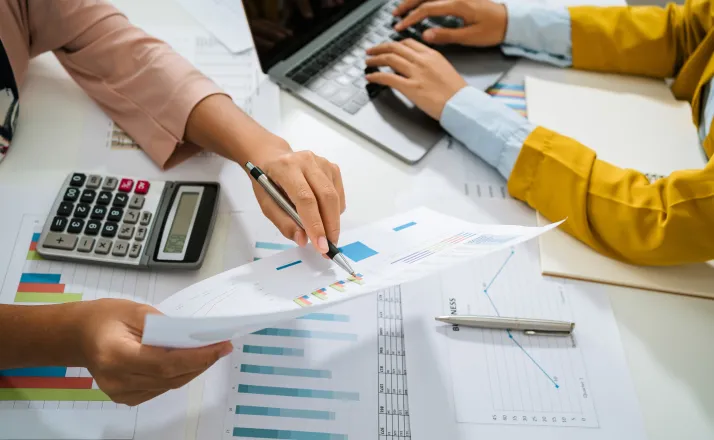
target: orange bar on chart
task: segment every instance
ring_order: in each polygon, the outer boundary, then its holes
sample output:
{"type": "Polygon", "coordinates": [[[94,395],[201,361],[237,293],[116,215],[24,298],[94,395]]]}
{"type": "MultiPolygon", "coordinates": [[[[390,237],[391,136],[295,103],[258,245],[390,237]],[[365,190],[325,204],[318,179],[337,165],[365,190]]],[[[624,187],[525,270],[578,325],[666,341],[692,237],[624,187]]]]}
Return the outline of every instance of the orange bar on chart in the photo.
{"type": "Polygon", "coordinates": [[[36,283],[35,283],[19,283],[18,287],[17,292],[24,292],[47,293],[64,293],[65,285],[63,284],[36,283]]]}

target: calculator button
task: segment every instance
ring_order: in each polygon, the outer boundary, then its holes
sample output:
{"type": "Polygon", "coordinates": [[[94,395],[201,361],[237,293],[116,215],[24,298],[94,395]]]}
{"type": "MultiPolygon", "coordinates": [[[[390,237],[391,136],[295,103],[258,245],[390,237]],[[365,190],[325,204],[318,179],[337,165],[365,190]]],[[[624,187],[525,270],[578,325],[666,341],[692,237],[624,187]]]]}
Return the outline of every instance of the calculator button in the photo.
{"type": "Polygon", "coordinates": [[[150,186],[150,183],[147,181],[141,180],[137,182],[137,183],[135,191],[136,194],[147,194],[150,186]]]}
{"type": "Polygon", "coordinates": [[[129,248],[129,244],[127,241],[121,240],[117,240],[114,244],[112,251],[112,255],[115,256],[125,256],[127,253],[129,248]]]}
{"type": "Polygon", "coordinates": [[[94,252],[97,254],[104,255],[108,254],[110,252],[112,244],[112,241],[108,239],[104,238],[100,238],[97,243],[97,244],[96,248],[94,252]]]}
{"type": "Polygon", "coordinates": [[[105,190],[113,191],[117,186],[118,181],[117,178],[113,177],[106,177],[104,180],[104,184],[102,185],[102,189],[105,190]]]}
{"type": "Polygon", "coordinates": [[[138,243],[133,243],[130,248],[129,255],[132,258],[138,258],[140,255],[142,247],[142,245],[138,243]]]}
{"type": "Polygon", "coordinates": [[[62,216],[68,216],[72,214],[72,209],[73,211],[74,205],[70,202],[61,202],[59,206],[57,211],[57,215],[62,216]]]}
{"type": "Polygon", "coordinates": [[[97,220],[103,220],[106,214],[107,210],[107,208],[103,206],[95,206],[92,211],[91,216],[92,219],[97,220]]]}
{"type": "Polygon", "coordinates": [[[80,200],[81,202],[90,204],[93,203],[96,196],[96,192],[94,190],[90,189],[85,189],[82,193],[80,200]]]}
{"type": "Polygon", "coordinates": [[[84,220],[75,218],[73,218],[69,223],[68,227],[67,232],[77,234],[81,233],[84,227],[84,220]]]}
{"type": "MultiPolygon", "coordinates": [[[[144,196],[140,195],[133,195],[129,203],[129,208],[134,209],[141,209],[143,206],[145,200],[144,196]]],[[[138,184],[137,187],[138,189],[138,184]]]]}
{"type": "Polygon", "coordinates": [[[67,223],[67,219],[63,217],[58,216],[54,218],[52,223],[50,227],[50,230],[56,232],[62,232],[65,230],[67,223]]]}
{"type": "Polygon", "coordinates": [[[151,212],[147,211],[143,211],[141,215],[140,224],[144,226],[148,226],[151,220],[152,214],[151,212]]]}
{"type": "Polygon", "coordinates": [[[146,237],[147,229],[145,226],[139,226],[138,228],[137,226],[135,240],[139,241],[143,241],[146,237]]]}
{"type": "Polygon", "coordinates": [[[97,175],[90,175],[87,180],[86,187],[92,189],[99,189],[100,186],[102,181],[102,177],[97,175]]]}
{"type": "Polygon", "coordinates": [[[75,247],[78,240],[78,236],[65,234],[51,232],[47,234],[47,235],[43,244],[46,248],[66,250],[73,250],[75,247]]]}
{"type": "Polygon", "coordinates": [[[65,193],[63,200],[65,201],[74,202],[78,200],[80,192],[77,188],[68,187],[65,193]]]}
{"type": "Polygon", "coordinates": [[[76,187],[80,187],[84,185],[86,179],[86,175],[79,173],[74,173],[70,181],[70,186],[76,187]]]}
{"type": "Polygon", "coordinates": [[[81,218],[86,218],[89,214],[90,210],[90,206],[91,205],[79,203],[75,209],[74,213],[74,217],[81,218]]]}
{"type": "Polygon", "coordinates": [[[119,191],[126,192],[131,192],[133,188],[134,184],[134,182],[132,179],[122,178],[120,183],[119,186],[119,191]]]}
{"type": "Polygon", "coordinates": [[[80,252],[88,253],[92,251],[93,247],[94,247],[95,239],[90,237],[82,237],[79,241],[79,246],[78,244],[77,250],[80,252]]]}
{"type": "Polygon", "coordinates": [[[122,216],[124,211],[120,208],[113,207],[108,210],[109,211],[107,219],[110,221],[117,222],[121,221],[122,216]]]}
{"type": "Polygon", "coordinates": [[[108,206],[112,199],[112,193],[107,191],[104,191],[100,192],[98,197],[97,200],[97,204],[100,205],[106,206],[107,204],[108,206]]]}
{"type": "Polygon", "coordinates": [[[115,236],[117,232],[118,226],[118,224],[113,222],[106,222],[102,230],[101,234],[103,237],[107,237],[111,238],[115,236]]]}
{"type": "Polygon", "coordinates": [[[118,237],[122,239],[131,239],[134,233],[135,227],[130,225],[124,224],[119,228],[119,230],[118,237]]]}
{"type": "Polygon", "coordinates": [[[94,236],[98,235],[99,232],[101,228],[101,222],[96,220],[89,220],[86,225],[84,233],[87,235],[94,236]]]}
{"type": "Polygon", "coordinates": [[[117,193],[114,198],[113,205],[114,207],[118,207],[122,208],[126,206],[130,197],[126,194],[122,193],[117,193]]]}
{"type": "Polygon", "coordinates": [[[124,219],[124,222],[130,224],[135,224],[138,222],[140,214],[139,211],[135,210],[128,210],[124,219]]]}

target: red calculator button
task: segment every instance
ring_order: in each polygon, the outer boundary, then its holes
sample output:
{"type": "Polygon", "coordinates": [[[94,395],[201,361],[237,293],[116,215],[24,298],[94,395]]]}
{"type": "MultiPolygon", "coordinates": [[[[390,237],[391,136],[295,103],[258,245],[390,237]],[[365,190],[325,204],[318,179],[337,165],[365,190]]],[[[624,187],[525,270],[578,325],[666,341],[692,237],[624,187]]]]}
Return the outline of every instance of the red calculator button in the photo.
{"type": "Polygon", "coordinates": [[[126,192],[131,192],[133,188],[134,182],[132,179],[122,178],[120,182],[119,189],[119,191],[126,192]]]}
{"type": "Polygon", "coordinates": [[[141,180],[139,181],[138,181],[135,189],[135,193],[138,194],[147,194],[150,186],[150,183],[147,181],[141,180]]]}

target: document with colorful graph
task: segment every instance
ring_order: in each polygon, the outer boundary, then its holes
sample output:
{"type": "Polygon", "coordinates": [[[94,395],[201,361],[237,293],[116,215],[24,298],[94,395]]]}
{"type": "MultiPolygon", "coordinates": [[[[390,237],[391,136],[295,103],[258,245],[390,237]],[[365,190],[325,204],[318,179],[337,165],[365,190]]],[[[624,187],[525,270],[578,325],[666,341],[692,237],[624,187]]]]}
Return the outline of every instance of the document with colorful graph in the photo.
{"type": "MultiPolygon", "coordinates": [[[[46,367],[0,370],[0,439],[129,439],[134,437],[137,409],[115,403],[99,388],[86,368],[50,366],[46,367]]],[[[22,305],[58,304],[109,297],[125,298],[141,302],[149,302],[156,276],[150,273],[46,260],[37,254],[35,249],[44,221],[43,216],[25,215],[21,220],[14,241],[7,269],[0,285],[0,303],[22,305]]]]}
{"type": "Polygon", "coordinates": [[[235,338],[264,328],[271,324],[315,312],[320,308],[421,278],[435,272],[528,240],[558,226],[535,227],[473,224],[422,207],[345,233],[341,236],[341,252],[352,262],[357,274],[351,277],[330,261],[308,248],[293,248],[221,274],[194,285],[174,295],[158,306],[165,316],[153,315],[147,318],[143,340],[144,344],[174,347],[200,346],[235,338]]]}

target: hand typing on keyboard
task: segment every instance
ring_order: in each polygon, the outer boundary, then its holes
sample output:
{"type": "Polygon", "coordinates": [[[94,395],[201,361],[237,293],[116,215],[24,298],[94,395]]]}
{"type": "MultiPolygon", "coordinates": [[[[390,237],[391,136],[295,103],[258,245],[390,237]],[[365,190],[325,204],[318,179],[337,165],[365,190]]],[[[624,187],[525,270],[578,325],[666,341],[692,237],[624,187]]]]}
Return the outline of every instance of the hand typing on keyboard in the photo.
{"type": "Polygon", "coordinates": [[[404,0],[393,12],[394,16],[405,17],[395,25],[395,31],[402,32],[413,27],[423,27],[421,38],[429,45],[456,44],[479,47],[494,46],[502,43],[505,37],[507,22],[507,11],[505,5],[486,0],[404,0]],[[423,22],[430,23],[436,23],[437,26],[425,28],[423,22]],[[459,26],[455,19],[463,20],[463,26],[459,26]]]}
{"type": "Polygon", "coordinates": [[[373,84],[390,87],[400,92],[433,118],[439,120],[444,107],[450,98],[467,85],[465,81],[443,55],[437,51],[411,39],[400,42],[391,42],[381,44],[366,51],[370,57],[365,61],[370,68],[387,67],[391,68],[394,72],[374,71],[366,75],[366,80],[373,84]]]}

